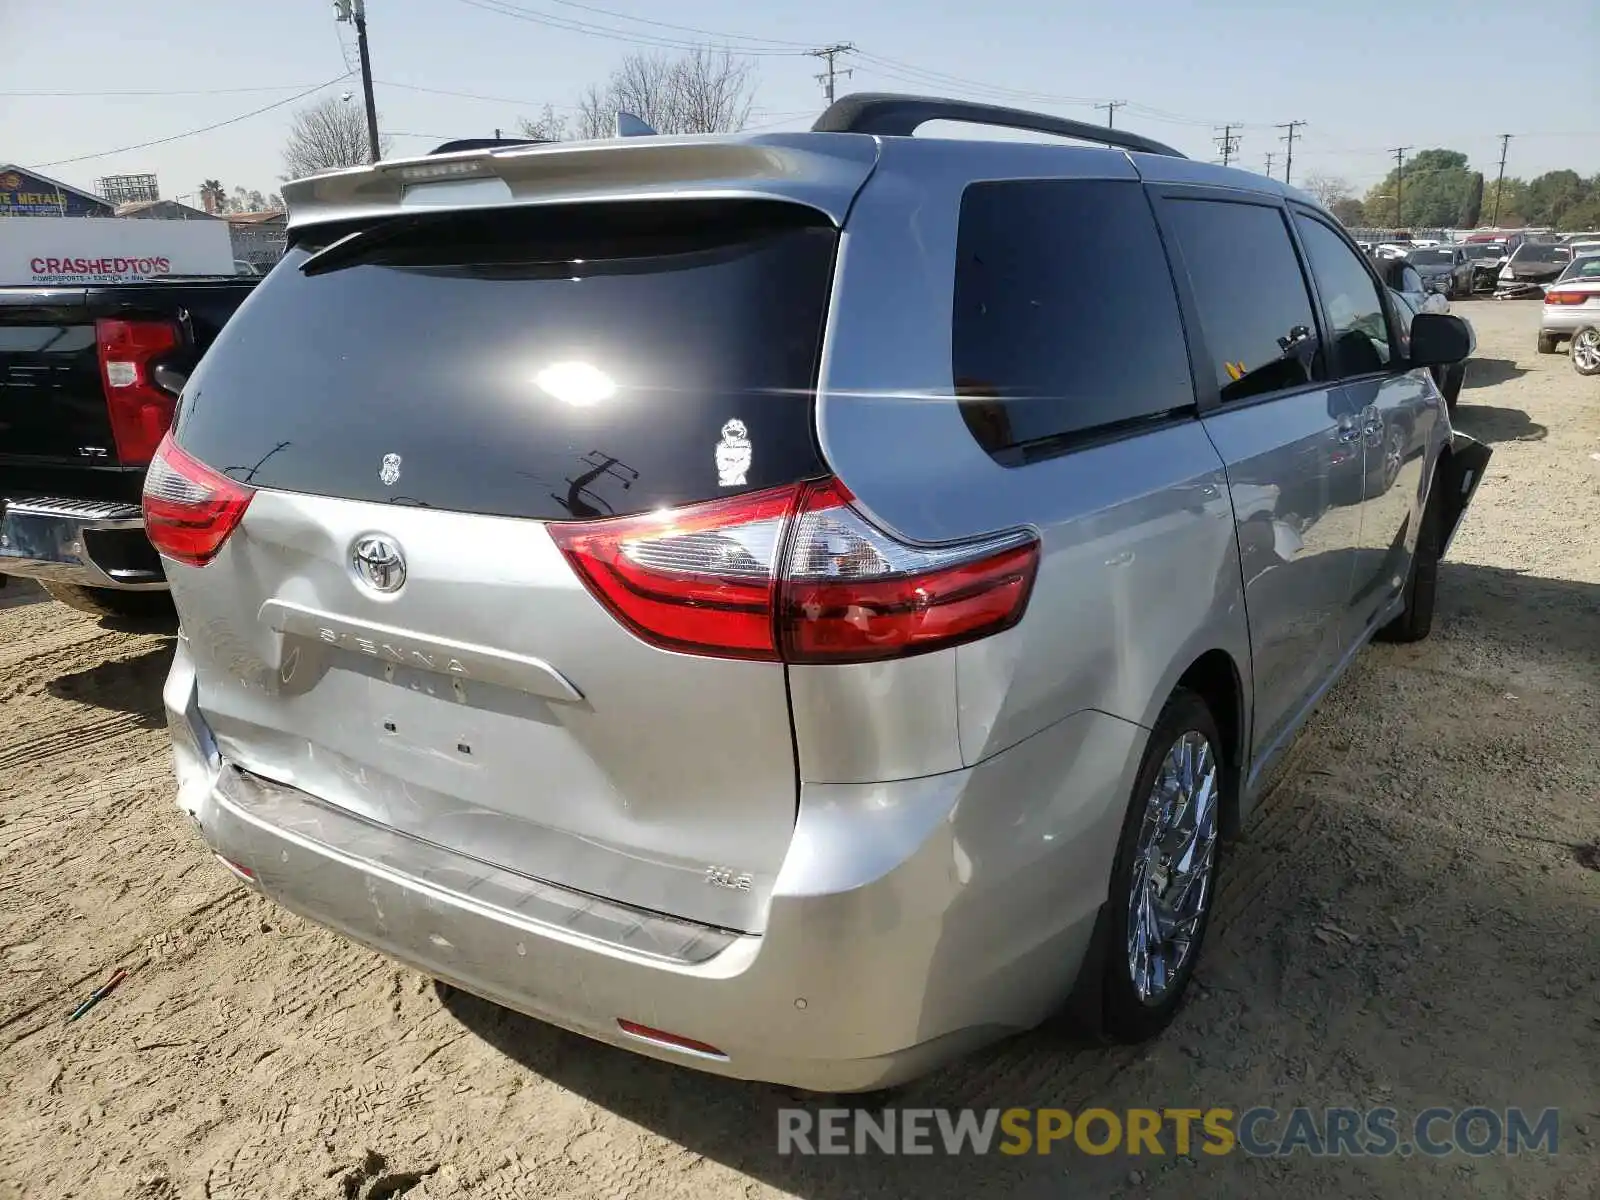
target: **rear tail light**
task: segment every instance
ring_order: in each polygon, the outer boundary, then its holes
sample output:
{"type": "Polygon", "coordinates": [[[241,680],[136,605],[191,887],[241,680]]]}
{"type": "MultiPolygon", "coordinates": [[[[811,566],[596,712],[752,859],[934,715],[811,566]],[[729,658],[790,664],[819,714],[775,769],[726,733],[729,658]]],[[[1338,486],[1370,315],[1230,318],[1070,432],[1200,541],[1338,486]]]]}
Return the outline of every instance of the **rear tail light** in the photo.
{"type": "Polygon", "coordinates": [[[726,1060],[728,1056],[716,1047],[701,1041],[650,1027],[634,1021],[618,1018],[617,1025],[624,1034],[671,1049],[702,1056],[726,1060]]]}
{"type": "Polygon", "coordinates": [[[1038,543],[1032,534],[1020,531],[948,546],[908,546],[876,528],[851,505],[852,496],[839,482],[827,479],[639,517],[550,526],[553,536],[592,593],[633,633],[654,645],[684,653],[799,663],[865,662],[922,653],[1001,632],[1022,619],[1038,563],[1038,543]]]}
{"type": "Polygon", "coordinates": [[[148,463],[172,422],[176,398],[154,382],[153,369],[156,361],[182,344],[178,325],[168,321],[99,318],[96,322],[97,351],[110,423],[119,460],[124,466],[148,463]]]}
{"type": "Polygon", "coordinates": [[[1590,293],[1566,291],[1550,291],[1545,294],[1544,303],[1556,305],[1583,305],[1590,297],[1590,293]]]}
{"type": "Polygon", "coordinates": [[[241,520],[254,493],[252,489],[239,484],[190,457],[168,437],[161,441],[146,475],[143,494],[143,510],[147,536],[161,555],[194,566],[203,566],[213,558],[241,520]]]}

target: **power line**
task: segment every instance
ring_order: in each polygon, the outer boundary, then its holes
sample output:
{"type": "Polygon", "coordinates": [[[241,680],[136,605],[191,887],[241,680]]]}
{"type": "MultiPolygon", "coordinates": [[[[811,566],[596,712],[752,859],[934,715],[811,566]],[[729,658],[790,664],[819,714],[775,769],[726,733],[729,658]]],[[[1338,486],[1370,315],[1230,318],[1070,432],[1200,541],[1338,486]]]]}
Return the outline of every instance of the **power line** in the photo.
{"type": "Polygon", "coordinates": [[[78,91],[0,91],[0,97],[17,98],[90,98],[203,96],[289,91],[306,87],[302,84],[261,86],[209,89],[78,91]]]}
{"type": "MultiPolygon", "coordinates": [[[[483,94],[430,87],[384,80],[373,80],[379,86],[444,96],[535,108],[542,108],[547,102],[487,95],[483,94]]],[[[551,108],[581,111],[581,106],[565,104],[550,104],[551,108]]]]}
{"type": "Polygon", "coordinates": [[[856,48],[850,43],[836,43],[825,47],[809,51],[809,55],[826,60],[827,65],[824,71],[815,76],[818,81],[823,83],[827,100],[830,106],[835,102],[835,86],[837,73],[847,76],[853,75],[853,69],[836,69],[836,60],[839,55],[851,52],[856,48]]]}
{"type": "Polygon", "coordinates": [[[1294,142],[1297,136],[1297,130],[1307,124],[1303,119],[1275,125],[1276,128],[1285,129],[1286,133],[1280,140],[1287,142],[1285,174],[1284,181],[1288,185],[1291,181],[1294,142]]]}
{"type": "MultiPolygon", "coordinates": [[[[509,3],[509,0],[458,0],[463,4],[486,11],[551,28],[637,45],[679,50],[697,50],[707,48],[707,43],[683,38],[653,34],[640,30],[627,30],[566,17],[509,3]]],[[[738,53],[749,56],[801,56],[809,54],[808,50],[755,46],[741,46],[738,53]]]]}
{"type": "Polygon", "coordinates": [[[1102,104],[1096,104],[1092,106],[1098,111],[1104,109],[1107,113],[1107,128],[1115,128],[1114,119],[1116,109],[1127,105],[1127,101],[1110,100],[1102,104]]]}
{"type": "Polygon", "coordinates": [[[1222,166],[1229,166],[1233,155],[1237,150],[1240,137],[1233,132],[1235,125],[1227,124],[1222,127],[1221,136],[1212,139],[1220,144],[1222,155],[1222,166]]]}
{"type": "Polygon", "coordinates": [[[294,102],[348,78],[348,74],[341,75],[294,95],[254,110],[210,124],[165,137],[117,148],[36,164],[33,169],[41,169],[75,163],[165,144],[231,125],[294,102]]]}
{"type": "Polygon", "coordinates": [[[807,47],[806,43],[709,30],[639,17],[571,0],[548,0],[561,6],[655,27],[700,34],[726,41],[745,41],[777,46],[785,46],[803,50],[807,47]]]}

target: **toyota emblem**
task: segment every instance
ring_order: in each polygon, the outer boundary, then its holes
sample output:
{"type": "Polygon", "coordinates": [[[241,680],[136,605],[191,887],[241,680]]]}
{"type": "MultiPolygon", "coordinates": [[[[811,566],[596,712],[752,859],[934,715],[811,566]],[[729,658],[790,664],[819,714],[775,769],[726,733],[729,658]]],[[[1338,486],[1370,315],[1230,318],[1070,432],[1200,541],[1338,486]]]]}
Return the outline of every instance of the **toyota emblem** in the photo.
{"type": "Polygon", "coordinates": [[[390,537],[374,534],[361,537],[354,544],[351,555],[352,566],[359,580],[373,590],[382,593],[395,593],[404,585],[407,574],[405,559],[397,542],[390,537]]]}

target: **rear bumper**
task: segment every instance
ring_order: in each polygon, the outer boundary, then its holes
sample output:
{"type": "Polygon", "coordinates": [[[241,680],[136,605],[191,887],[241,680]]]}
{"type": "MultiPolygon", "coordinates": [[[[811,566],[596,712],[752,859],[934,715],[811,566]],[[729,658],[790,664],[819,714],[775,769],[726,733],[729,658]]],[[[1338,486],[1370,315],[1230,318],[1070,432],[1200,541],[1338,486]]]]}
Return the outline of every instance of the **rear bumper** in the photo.
{"type": "Polygon", "coordinates": [[[1568,306],[1546,305],[1542,314],[1540,329],[1541,334],[1553,334],[1568,338],[1579,329],[1589,325],[1600,325],[1600,308],[1591,303],[1583,306],[1568,306]]]}
{"type": "Polygon", "coordinates": [[[114,501],[28,497],[0,501],[0,573],[97,588],[124,590],[155,590],[167,587],[157,554],[145,535],[141,510],[135,505],[114,501]]]}
{"type": "Polygon", "coordinates": [[[1036,1024],[1068,998],[1090,944],[1144,730],[1100,713],[1080,713],[973,769],[898,784],[809,787],[761,934],[738,933],[682,922],[531,879],[370,823],[285,785],[246,775],[223,761],[199,711],[193,668],[181,640],[165,695],[179,778],[179,802],[212,850],[253,886],[286,907],[421,971],[507,1007],[611,1044],[714,1073],[830,1092],[865,1091],[921,1074],[973,1047],[1036,1024]],[[716,1055],[666,1046],[622,1031],[622,1019],[718,1048],[716,1055]]]}

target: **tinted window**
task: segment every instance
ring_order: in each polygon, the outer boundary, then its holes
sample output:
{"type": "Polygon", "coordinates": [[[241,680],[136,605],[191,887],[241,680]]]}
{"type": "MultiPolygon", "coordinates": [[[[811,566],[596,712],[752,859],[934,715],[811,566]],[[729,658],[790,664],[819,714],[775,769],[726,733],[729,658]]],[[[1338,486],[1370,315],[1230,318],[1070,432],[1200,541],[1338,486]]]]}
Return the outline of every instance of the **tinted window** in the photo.
{"type": "Polygon", "coordinates": [[[954,380],[969,429],[989,453],[1192,407],[1193,393],[1180,317],[1166,259],[1142,186],[1134,182],[1013,181],[972,185],[963,195],[958,238],[952,334],[954,380]]]}
{"type": "Polygon", "coordinates": [[[1303,275],[1280,210],[1259,205],[1202,200],[1168,200],[1166,211],[1189,277],[1222,399],[1227,402],[1297,386],[1322,377],[1314,317],[1303,275]]]}
{"type": "Polygon", "coordinates": [[[1534,243],[1525,243],[1513,254],[1513,260],[1519,264],[1554,264],[1567,262],[1571,256],[1571,251],[1563,247],[1534,243]]]}
{"type": "Polygon", "coordinates": [[[1382,370],[1391,360],[1390,334],[1378,288],[1355,251],[1345,241],[1318,220],[1295,217],[1330,324],[1329,332],[1337,374],[1343,378],[1382,370]]]}
{"type": "Polygon", "coordinates": [[[1425,265],[1454,264],[1454,250],[1438,248],[1424,248],[1412,250],[1407,256],[1412,263],[1425,265]]]}
{"type": "Polygon", "coordinates": [[[628,513],[786,483],[823,471],[813,441],[812,401],[837,234],[802,208],[778,205],[675,202],[391,217],[327,248],[315,243],[294,247],[226,327],[185,389],[178,429],[179,443],[208,464],[260,487],[550,520],[628,513]],[[378,475],[386,455],[400,455],[400,479],[386,487],[378,475]]]}

